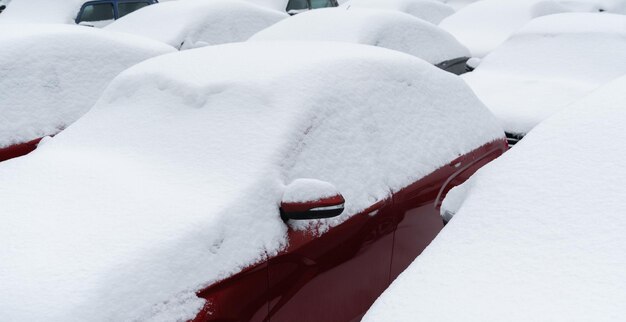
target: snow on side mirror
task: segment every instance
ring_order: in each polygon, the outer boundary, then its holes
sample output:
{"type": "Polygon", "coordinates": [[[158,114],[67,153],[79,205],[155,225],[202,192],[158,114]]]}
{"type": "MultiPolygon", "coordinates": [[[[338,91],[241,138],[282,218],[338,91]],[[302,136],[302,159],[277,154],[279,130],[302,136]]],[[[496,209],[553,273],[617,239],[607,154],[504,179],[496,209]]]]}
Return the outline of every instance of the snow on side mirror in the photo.
{"type": "Polygon", "coordinates": [[[343,213],[345,200],[334,185],[323,181],[312,179],[296,179],[285,188],[280,208],[281,217],[284,221],[293,220],[309,220],[335,217],[343,213]]]}

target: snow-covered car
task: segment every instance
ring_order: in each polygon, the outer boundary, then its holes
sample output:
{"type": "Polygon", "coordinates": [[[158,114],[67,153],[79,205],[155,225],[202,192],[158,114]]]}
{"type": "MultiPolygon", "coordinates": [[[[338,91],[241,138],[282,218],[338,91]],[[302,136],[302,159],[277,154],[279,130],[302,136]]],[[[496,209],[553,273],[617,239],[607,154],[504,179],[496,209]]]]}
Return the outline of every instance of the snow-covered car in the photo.
{"type": "MultiPolygon", "coordinates": [[[[471,51],[473,57],[483,57],[507,40],[510,36],[534,18],[552,14],[569,12],[573,11],[626,13],[626,0],[493,0],[481,0],[467,6],[442,21],[439,25],[454,36],[471,51]]],[[[510,65],[515,65],[515,61],[511,61],[510,65]]]]}
{"type": "Polygon", "coordinates": [[[0,14],[5,10],[8,3],[4,0],[0,0],[0,14]]]}
{"type": "Polygon", "coordinates": [[[540,122],[600,86],[626,73],[626,30],[626,15],[599,13],[565,13],[541,17],[533,20],[498,48],[482,60],[474,72],[463,75],[464,79],[479,97],[501,121],[513,141],[522,136],[540,122]]]}
{"type": "Polygon", "coordinates": [[[110,23],[116,19],[141,8],[159,2],[156,0],[97,0],[93,1],[85,0],[13,0],[9,11],[8,9],[0,20],[0,23],[50,23],[79,24],[94,27],[103,27],[110,23]]]}
{"type": "Polygon", "coordinates": [[[350,0],[342,5],[342,7],[363,8],[398,11],[403,12],[432,23],[437,24],[446,17],[452,15],[455,11],[453,8],[437,0],[350,0]]]}
{"type": "Polygon", "coordinates": [[[109,82],[123,70],[139,62],[158,55],[175,51],[172,47],[146,39],[123,34],[118,34],[96,29],[65,25],[25,25],[9,24],[1,27],[0,42],[0,161],[26,154],[35,148],[40,138],[56,134],[83,115],[97,100],[109,82]]]}
{"type": "Polygon", "coordinates": [[[317,9],[333,7],[339,6],[337,0],[289,0],[287,4],[286,11],[291,15],[293,15],[312,10],[317,9]]]}
{"type": "Polygon", "coordinates": [[[625,215],[626,150],[618,144],[626,140],[624,125],[626,121],[626,76],[604,86],[564,111],[545,121],[530,132],[525,139],[499,159],[483,168],[464,184],[452,190],[445,199],[443,207],[456,214],[445,228],[424,252],[390,287],[371,308],[363,321],[416,321],[415,317],[427,321],[622,321],[626,315],[626,252],[625,215]]]}
{"type": "Polygon", "coordinates": [[[126,70],[112,81],[100,100],[84,117],[25,157],[0,163],[0,312],[7,321],[34,321],[45,315],[46,321],[185,321],[268,321],[350,321],[362,315],[392,280],[409,264],[444,226],[436,206],[448,190],[507,149],[504,135],[496,120],[461,79],[412,56],[371,46],[339,43],[289,42],[247,42],[207,47],[156,57],[126,70]]]}
{"type": "Polygon", "coordinates": [[[394,11],[345,7],[321,9],[300,14],[282,21],[259,32],[251,37],[249,41],[324,41],[345,42],[375,46],[396,50],[418,57],[447,71],[457,74],[466,72],[466,63],[470,54],[468,50],[451,35],[443,30],[432,24],[405,13],[394,11]]]}
{"type": "Polygon", "coordinates": [[[211,45],[244,41],[257,32],[272,25],[285,18],[290,16],[284,13],[245,1],[231,0],[216,0],[212,1],[200,0],[187,0],[160,3],[133,13],[120,19],[106,27],[107,30],[129,33],[157,40],[180,49],[188,49],[211,45]]]}

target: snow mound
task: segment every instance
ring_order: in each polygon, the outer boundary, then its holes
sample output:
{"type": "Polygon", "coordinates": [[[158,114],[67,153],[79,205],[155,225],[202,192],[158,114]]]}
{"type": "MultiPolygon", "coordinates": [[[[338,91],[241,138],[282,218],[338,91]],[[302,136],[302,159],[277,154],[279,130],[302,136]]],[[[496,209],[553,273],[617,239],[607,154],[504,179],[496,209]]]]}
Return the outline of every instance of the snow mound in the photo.
{"type": "MultiPolygon", "coordinates": [[[[626,313],[626,255],[626,218],[623,211],[626,207],[626,168],[623,161],[626,157],[626,150],[613,142],[626,141],[626,133],[623,129],[626,121],[626,76],[598,90],[574,105],[566,112],[559,113],[533,129],[521,142],[503,156],[483,168],[461,187],[470,185],[464,202],[455,217],[425,251],[391,286],[372,307],[363,321],[414,321],[416,316],[425,321],[606,321],[622,321],[626,313]]],[[[448,196],[455,194],[458,186],[448,196]]]]}
{"type": "Polygon", "coordinates": [[[76,120],[92,107],[110,81],[123,70],[139,62],[155,56],[174,51],[172,47],[148,40],[123,34],[112,33],[85,27],[62,25],[11,25],[3,25],[0,37],[0,104],[0,148],[14,144],[26,142],[36,138],[55,134],[76,120]]]}
{"type": "Polygon", "coordinates": [[[146,37],[168,44],[177,48],[184,49],[234,42],[244,41],[257,32],[289,16],[283,13],[256,5],[245,1],[229,0],[217,0],[213,1],[199,0],[179,0],[149,6],[120,18],[105,28],[112,31],[124,32],[146,37]]]}
{"type": "MultiPolygon", "coordinates": [[[[12,0],[11,5],[7,7],[0,17],[0,24],[5,23],[16,23],[20,24],[31,23],[39,23],[48,24],[53,23],[74,24],[80,9],[85,0],[12,0]]],[[[0,29],[4,30],[4,26],[0,29]]]]}
{"type": "Polygon", "coordinates": [[[331,227],[477,147],[503,136],[496,120],[461,79],[409,55],[375,47],[341,43],[277,42],[247,42],[207,47],[156,57],[126,70],[113,81],[95,106],[81,119],[29,155],[0,164],[0,313],[9,321],[33,321],[45,315],[47,321],[125,321],[182,320],[192,318],[202,304],[192,293],[286,248],[287,225],[280,219],[279,206],[286,185],[300,178],[313,178],[334,184],[347,201],[342,216],[317,222],[320,226],[331,227]]]}
{"type": "Polygon", "coordinates": [[[426,21],[437,24],[446,17],[451,15],[456,11],[451,7],[439,1],[433,0],[352,0],[343,5],[345,7],[378,9],[399,11],[409,14],[426,21]]]}
{"type": "Polygon", "coordinates": [[[474,57],[482,57],[496,48],[514,33],[532,19],[547,15],[575,11],[597,12],[601,10],[609,12],[626,13],[626,0],[509,0],[505,1],[499,0],[483,0],[471,4],[445,19],[440,23],[440,27],[451,33],[463,44],[468,47],[474,57]]]}
{"type": "Polygon", "coordinates": [[[514,133],[525,133],[538,123],[601,85],[626,73],[626,27],[626,15],[599,13],[566,13],[537,18],[524,27],[500,47],[484,58],[476,70],[463,77],[481,99],[501,121],[506,131],[514,133]]]}
{"type": "Polygon", "coordinates": [[[437,27],[407,14],[392,11],[344,7],[313,10],[293,16],[259,32],[249,39],[253,41],[263,41],[284,40],[335,41],[371,45],[400,51],[423,59],[432,64],[436,64],[451,59],[468,56],[469,52],[449,34],[437,27]]]}

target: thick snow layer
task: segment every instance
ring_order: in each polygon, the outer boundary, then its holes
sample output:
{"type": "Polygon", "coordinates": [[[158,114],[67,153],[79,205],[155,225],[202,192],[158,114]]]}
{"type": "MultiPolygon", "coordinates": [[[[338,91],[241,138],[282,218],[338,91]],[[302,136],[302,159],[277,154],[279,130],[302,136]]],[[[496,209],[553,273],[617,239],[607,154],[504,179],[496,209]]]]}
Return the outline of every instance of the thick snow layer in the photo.
{"type": "Polygon", "coordinates": [[[179,0],[149,6],[123,17],[105,28],[109,30],[129,33],[146,37],[166,43],[177,48],[186,49],[232,42],[244,41],[257,32],[289,16],[285,13],[280,12],[243,1],[231,0],[217,0],[213,1],[199,0],[179,0]]]}
{"type": "Polygon", "coordinates": [[[451,7],[435,0],[350,0],[342,6],[346,7],[378,9],[400,11],[409,14],[426,21],[437,24],[444,18],[452,14],[456,11],[451,7]]]}
{"type": "MultiPolygon", "coordinates": [[[[12,0],[11,5],[7,7],[0,17],[0,24],[5,23],[42,23],[46,24],[51,23],[62,23],[73,24],[77,16],[82,5],[87,0],[12,0]]],[[[5,29],[2,26],[0,30],[5,29]]]]}
{"type": "Polygon", "coordinates": [[[463,76],[473,90],[501,121],[507,131],[515,133],[525,133],[542,120],[555,113],[599,86],[626,73],[626,15],[599,13],[565,13],[538,18],[532,21],[491,54],[484,58],[476,70],[463,76]]]}
{"type": "Polygon", "coordinates": [[[609,12],[626,13],[626,0],[492,0],[483,0],[471,4],[445,19],[440,23],[440,27],[446,30],[456,37],[461,43],[468,47],[474,57],[483,57],[501,44],[515,32],[534,18],[551,14],[578,11],[596,12],[603,10],[609,12]]]}
{"type": "Polygon", "coordinates": [[[338,190],[333,184],[315,179],[300,178],[295,180],[286,187],[282,199],[283,202],[307,202],[320,200],[321,198],[325,198],[337,196],[340,192],[338,190]]]}
{"type": "Polygon", "coordinates": [[[331,182],[346,198],[345,212],[337,218],[316,222],[323,227],[333,226],[465,153],[502,136],[502,128],[461,79],[409,55],[370,46],[335,43],[292,42],[247,42],[196,49],[158,57],[129,68],[114,80],[97,103],[84,117],[25,157],[0,163],[0,312],[6,321],[33,321],[45,316],[47,321],[173,321],[191,318],[203,303],[193,295],[195,291],[278,252],[287,245],[286,234],[288,227],[281,221],[278,208],[286,185],[301,177],[331,182]]]}
{"type": "Polygon", "coordinates": [[[404,13],[384,10],[342,7],[336,8],[318,9],[299,14],[276,24],[256,34],[249,39],[253,41],[298,40],[348,42],[376,46],[396,50],[416,56],[434,64],[455,58],[469,56],[468,50],[461,45],[450,34],[431,24],[404,13]]]}
{"type": "Polygon", "coordinates": [[[128,35],[108,32],[91,28],[62,25],[12,25],[2,25],[0,35],[0,148],[16,143],[20,143],[44,136],[55,134],[76,120],[92,107],[110,81],[123,70],[143,60],[162,54],[172,52],[174,48],[157,42],[128,35]]]}
{"type": "MultiPolygon", "coordinates": [[[[465,199],[457,214],[419,258],[400,276],[372,307],[363,321],[538,321],[623,321],[626,314],[626,217],[623,210],[626,206],[626,169],[624,165],[626,150],[618,144],[626,139],[625,125],[626,77],[622,77],[585,98],[567,111],[554,116],[535,128],[521,142],[499,159],[485,167],[461,187],[465,199]]],[[[458,186],[447,195],[454,196],[459,190],[458,186]]]]}

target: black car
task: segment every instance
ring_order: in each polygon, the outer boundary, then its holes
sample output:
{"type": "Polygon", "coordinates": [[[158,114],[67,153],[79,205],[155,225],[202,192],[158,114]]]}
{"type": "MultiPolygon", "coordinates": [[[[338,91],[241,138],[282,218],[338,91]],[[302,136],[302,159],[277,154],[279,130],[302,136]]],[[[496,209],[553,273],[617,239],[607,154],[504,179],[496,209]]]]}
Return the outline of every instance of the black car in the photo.
{"type": "Polygon", "coordinates": [[[289,0],[286,10],[290,15],[293,15],[301,12],[310,10],[315,9],[330,7],[337,7],[338,5],[337,0],[289,0]]]}

